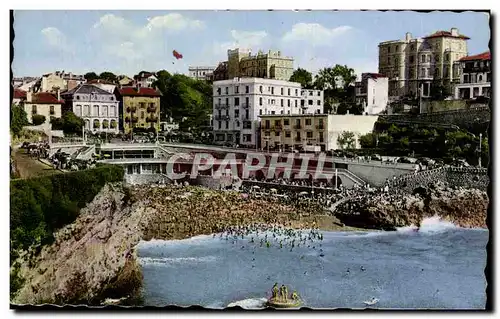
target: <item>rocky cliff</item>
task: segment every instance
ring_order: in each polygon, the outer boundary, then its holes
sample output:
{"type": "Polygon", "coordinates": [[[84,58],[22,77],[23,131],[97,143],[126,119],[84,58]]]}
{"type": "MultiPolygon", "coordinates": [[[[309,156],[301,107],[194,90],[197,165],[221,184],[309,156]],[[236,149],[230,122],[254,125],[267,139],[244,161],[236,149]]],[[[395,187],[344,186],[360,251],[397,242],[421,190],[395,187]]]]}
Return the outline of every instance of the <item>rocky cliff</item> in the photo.
{"type": "Polygon", "coordinates": [[[140,240],[161,239],[179,239],[221,231],[227,226],[254,223],[275,223],[297,228],[324,222],[325,215],[303,217],[295,208],[277,203],[243,198],[241,194],[230,192],[218,192],[196,187],[186,187],[178,188],[171,186],[159,187],[143,186],[125,187],[120,184],[107,184],[88,206],[82,209],[76,221],[55,233],[55,243],[39,249],[39,253],[26,252],[14,263],[19,265],[18,275],[22,284],[11,302],[17,304],[77,304],[98,305],[108,298],[136,297],[140,295],[142,279],[141,269],[136,262],[134,248],[140,240]]]}
{"type": "Polygon", "coordinates": [[[347,225],[359,227],[389,230],[394,230],[398,227],[413,225],[418,226],[424,218],[437,215],[462,227],[475,227],[486,228],[486,219],[489,200],[486,192],[476,189],[469,189],[456,187],[452,188],[445,183],[434,183],[424,187],[415,188],[412,194],[395,194],[388,192],[373,194],[367,194],[354,197],[338,205],[335,212],[337,218],[347,225]]]}

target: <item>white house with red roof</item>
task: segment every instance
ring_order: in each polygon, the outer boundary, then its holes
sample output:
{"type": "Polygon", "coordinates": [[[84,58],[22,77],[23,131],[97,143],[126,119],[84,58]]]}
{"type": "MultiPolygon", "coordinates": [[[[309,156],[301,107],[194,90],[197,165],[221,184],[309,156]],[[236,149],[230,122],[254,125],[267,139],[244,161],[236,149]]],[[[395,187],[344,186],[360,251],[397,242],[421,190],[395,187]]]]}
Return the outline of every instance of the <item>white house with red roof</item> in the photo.
{"type": "Polygon", "coordinates": [[[139,87],[147,88],[152,87],[152,85],[157,79],[157,78],[154,72],[141,71],[139,74],[134,76],[134,86],[139,87]]]}
{"type": "Polygon", "coordinates": [[[460,83],[456,84],[454,88],[454,95],[455,99],[472,99],[483,96],[484,97],[491,97],[491,55],[489,51],[483,53],[462,58],[457,62],[460,75],[460,83]]]}
{"type": "Polygon", "coordinates": [[[27,118],[28,122],[32,123],[33,115],[41,115],[45,117],[45,122],[39,126],[51,130],[51,125],[50,123],[51,117],[57,118],[61,118],[62,114],[62,106],[64,102],[61,98],[59,92],[55,94],[47,92],[42,92],[34,93],[29,91],[25,93],[24,97],[20,97],[19,106],[23,108],[27,114],[27,118]]]}

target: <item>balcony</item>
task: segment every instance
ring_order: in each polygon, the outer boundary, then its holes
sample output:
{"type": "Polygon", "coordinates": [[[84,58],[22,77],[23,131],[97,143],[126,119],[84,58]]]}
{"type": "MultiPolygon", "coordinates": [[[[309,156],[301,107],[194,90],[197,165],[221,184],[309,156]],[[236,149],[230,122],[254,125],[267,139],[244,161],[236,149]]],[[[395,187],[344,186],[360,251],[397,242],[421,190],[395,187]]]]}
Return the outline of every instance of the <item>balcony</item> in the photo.
{"type": "Polygon", "coordinates": [[[225,104],[215,104],[214,107],[216,109],[228,109],[229,107],[229,105],[225,104]]]}
{"type": "Polygon", "coordinates": [[[302,125],[298,124],[297,126],[297,124],[292,127],[295,129],[302,129],[302,125]]]}
{"type": "Polygon", "coordinates": [[[214,118],[216,120],[229,120],[230,118],[230,116],[228,115],[215,115],[214,118]]]}
{"type": "Polygon", "coordinates": [[[242,104],[241,105],[243,109],[248,109],[250,106],[250,104],[244,103],[242,104]]]}

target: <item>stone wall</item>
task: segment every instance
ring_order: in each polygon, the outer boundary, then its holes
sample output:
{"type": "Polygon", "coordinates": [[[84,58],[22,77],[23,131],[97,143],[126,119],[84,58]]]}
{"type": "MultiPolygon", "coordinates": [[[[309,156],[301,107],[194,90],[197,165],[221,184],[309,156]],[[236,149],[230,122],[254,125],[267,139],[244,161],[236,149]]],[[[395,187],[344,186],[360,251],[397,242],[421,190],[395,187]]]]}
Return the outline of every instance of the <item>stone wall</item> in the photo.
{"type": "Polygon", "coordinates": [[[124,179],[126,184],[135,185],[149,184],[154,183],[163,182],[167,184],[171,184],[172,182],[166,175],[158,174],[125,174],[124,179]]]}
{"type": "Polygon", "coordinates": [[[439,181],[447,182],[452,187],[461,187],[486,191],[489,184],[489,179],[488,170],[485,168],[470,168],[448,167],[442,167],[440,168],[414,173],[407,174],[388,181],[389,187],[398,192],[404,192],[411,193],[416,188],[420,186],[426,187],[430,184],[439,181]]]}
{"type": "Polygon", "coordinates": [[[416,122],[432,124],[434,123],[439,124],[443,124],[443,123],[455,125],[461,128],[469,128],[476,123],[483,123],[491,121],[491,111],[487,105],[475,105],[466,109],[420,114],[415,115],[409,114],[383,115],[379,116],[379,121],[381,120],[387,122],[416,122]]]}

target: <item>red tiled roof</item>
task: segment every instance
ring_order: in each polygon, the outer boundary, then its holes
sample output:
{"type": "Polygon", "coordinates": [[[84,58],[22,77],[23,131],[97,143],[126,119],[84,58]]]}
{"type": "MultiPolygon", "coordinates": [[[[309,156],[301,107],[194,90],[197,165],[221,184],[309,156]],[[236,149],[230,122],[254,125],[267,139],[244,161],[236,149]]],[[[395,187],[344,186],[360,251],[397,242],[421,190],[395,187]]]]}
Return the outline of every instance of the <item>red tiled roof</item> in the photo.
{"type": "Polygon", "coordinates": [[[491,56],[489,51],[483,53],[475,55],[463,57],[464,58],[459,59],[459,61],[466,61],[483,60],[491,60],[491,56]]]}
{"type": "MultiPolygon", "coordinates": [[[[32,97],[32,101],[31,104],[62,104],[64,103],[63,99],[58,101],[56,96],[54,94],[46,92],[42,92],[38,93],[33,93],[32,97]]],[[[26,102],[29,103],[31,102],[26,102]]]]}
{"type": "Polygon", "coordinates": [[[19,99],[26,98],[26,91],[25,91],[18,89],[14,89],[14,97],[15,99],[19,99]]]}
{"type": "Polygon", "coordinates": [[[450,37],[459,38],[467,40],[470,39],[470,38],[464,35],[453,36],[450,31],[438,31],[426,37],[423,37],[427,39],[429,38],[446,37],[450,37]]]}
{"type": "Polygon", "coordinates": [[[93,80],[87,81],[88,84],[101,84],[116,85],[115,83],[101,79],[95,79],[93,80]]]}
{"type": "Polygon", "coordinates": [[[122,87],[119,91],[122,96],[161,96],[160,92],[152,88],[148,88],[142,87],[138,89],[139,88],[133,87],[122,87]]]}

